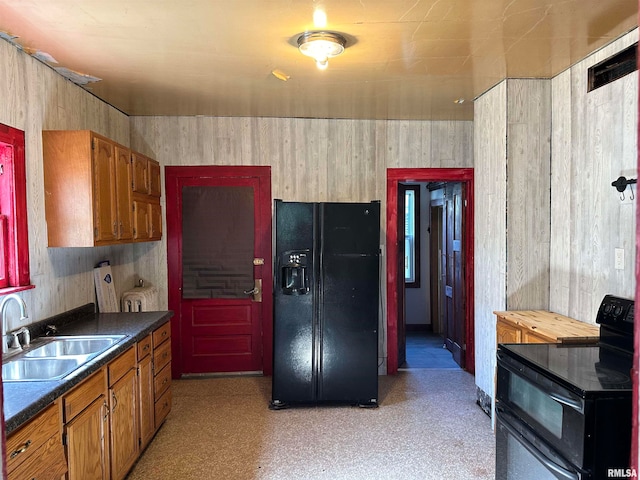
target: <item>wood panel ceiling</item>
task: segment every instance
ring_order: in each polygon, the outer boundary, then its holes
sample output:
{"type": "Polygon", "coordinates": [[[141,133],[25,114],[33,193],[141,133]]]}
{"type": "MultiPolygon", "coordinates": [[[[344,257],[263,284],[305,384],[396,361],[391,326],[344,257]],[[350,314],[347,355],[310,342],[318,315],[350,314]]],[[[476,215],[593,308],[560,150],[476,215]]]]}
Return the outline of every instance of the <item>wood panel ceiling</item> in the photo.
{"type": "Polygon", "coordinates": [[[7,0],[0,0],[0,31],[17,37],[14,42],[56,66],[102,79],[84,88],[129,115],[199,115],[379,119],[473,119],[473,99],[506,77],[551,77],[637,25],[638,0],[7,0]],[[329,30],[345,34],[348,46],[342,55],[330,60],[328,70],[319,71],[312,60],[297,52],[297,36],[308,30],[329,30]],[[313,15],[318,8],[326,14],[326,28],[314,26],[313,15]],[[285,82],[272,74],[275,69],[289,77],[285,82]]]}

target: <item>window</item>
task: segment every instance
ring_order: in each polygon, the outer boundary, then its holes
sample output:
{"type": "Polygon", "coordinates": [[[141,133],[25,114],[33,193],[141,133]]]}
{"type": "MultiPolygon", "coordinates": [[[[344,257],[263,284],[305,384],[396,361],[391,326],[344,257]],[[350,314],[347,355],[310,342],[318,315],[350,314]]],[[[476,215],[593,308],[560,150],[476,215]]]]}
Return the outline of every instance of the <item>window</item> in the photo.
{"type": "Polygon", "coordinates": [[[412,288],[420,288],[420,269],[419,265],[420,237],[420,202],[419,185],[404,185],[405,195],[405,287],[412,288]]]}
{"type": "Polygon", "coordinates": [[[27,230],[26,186],[25,157],[25,149],[24,132],[5,125],[0,124],[0,294],[23,289],[30,285],[29,266],[29,250],[27,230]]]}

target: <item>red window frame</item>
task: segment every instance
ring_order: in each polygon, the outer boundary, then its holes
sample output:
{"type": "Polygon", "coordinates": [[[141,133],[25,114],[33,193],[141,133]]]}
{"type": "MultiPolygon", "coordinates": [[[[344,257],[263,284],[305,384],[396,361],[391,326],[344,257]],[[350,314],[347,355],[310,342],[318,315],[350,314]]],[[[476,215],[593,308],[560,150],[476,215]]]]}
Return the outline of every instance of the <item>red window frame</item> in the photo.
{"type": "Polygon", "coordinates": [[[28,230],[26,192],[25,139],[24,132],[15,128],[0,124],[0,254],[0,295],[30,287],[28,230]]]}

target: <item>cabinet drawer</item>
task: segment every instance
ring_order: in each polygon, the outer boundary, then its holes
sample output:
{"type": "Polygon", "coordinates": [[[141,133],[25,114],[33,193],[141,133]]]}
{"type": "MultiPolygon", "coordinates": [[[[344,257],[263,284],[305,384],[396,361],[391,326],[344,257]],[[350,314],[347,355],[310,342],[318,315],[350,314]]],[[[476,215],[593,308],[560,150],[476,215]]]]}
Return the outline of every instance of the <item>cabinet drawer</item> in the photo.
{"type": "Polygon", "coordinates": [[[63,410],[64,422],[67,423],[80,413],[97,398],[105,393],[106,388],[105,375],[103,368],[85,380],[63,397],[63,410]]]}
{"type": "Polygon", "coordinates": [[[151,353],[152,337],[151,333],[143,339],[137,343],[137,355],[138,361],[144,358],[151,353]]]}
{"type": "Polygon", "coordinates": [[[171,384],[171,367],[170,362],[159,372],[155,375],[154,382],[154,394],[155,398],[159,398],[166,390],[171,384]]]}
{"type": "Polygon", "coordinates": [[[136,366],[136,353],[135,348],[133,346],[119,356],[108,365],[108,372],[109,386],[111,386],[121,378],[130,370],[136,366]]]}
{"type": "Polygon", "coordinates": [[[7,472],[11,472],[24,462],[31,454],[45,444],[52,436],[56,436],[60,443],[59,431],[60,425],[59,411],[58,404],[52,404],[26,424],[10,436],[6,442],[6,462],[7,472]]]}
{"type": "Polygon", "coordinates": [[[56,434],[50,438],[39,448],[35,450],[19,465],[15,469],[8,473],[8,480],[38,479],[39,480],[59,480],[67,471],[67,465],[63,447],[59,435],[56,434]]]}
{"type": "Polygon", "coordinates": [[[155,427],[157,430],[163,421],[164,421],[171,409],[172,396],[171,395],[171,389],[169,389],[155,402],[155,427]]]}
{"type": "Polygon", "coordinates": [[[153,352],[154,358],[154,371],[158,372],[166,366],[170,362],[171,358],[171,341],[167,341],[163,343],[158,347],[155,347],[153,352]]]}
{"type": "Polygon", "coordinates": [[[156,348],[162,343],[170,338],[170,333],[171,325],[169,321],[153,332],[153,347],[156,348]]]}

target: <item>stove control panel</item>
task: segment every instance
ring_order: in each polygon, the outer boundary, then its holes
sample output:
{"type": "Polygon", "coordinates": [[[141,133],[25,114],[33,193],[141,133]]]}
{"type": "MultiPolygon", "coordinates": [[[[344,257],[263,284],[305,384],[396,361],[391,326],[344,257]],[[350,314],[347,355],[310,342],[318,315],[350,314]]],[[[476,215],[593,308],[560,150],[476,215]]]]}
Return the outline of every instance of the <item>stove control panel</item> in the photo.
{"type": "Polygon", "coordinates": [[[634,316],[634,301],[629,299],[618,297],[611,295],[606,295],[602,301],[598,311],[596,321],[598,324],[605,325],[627,332],[633,332],[634,316]]]}

